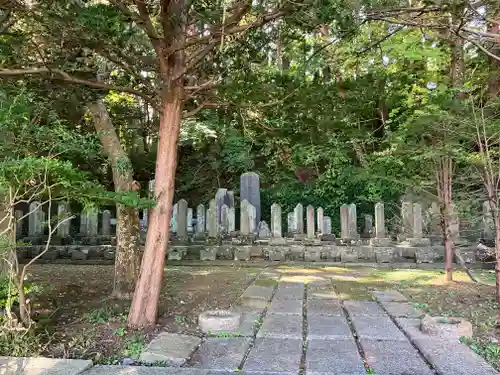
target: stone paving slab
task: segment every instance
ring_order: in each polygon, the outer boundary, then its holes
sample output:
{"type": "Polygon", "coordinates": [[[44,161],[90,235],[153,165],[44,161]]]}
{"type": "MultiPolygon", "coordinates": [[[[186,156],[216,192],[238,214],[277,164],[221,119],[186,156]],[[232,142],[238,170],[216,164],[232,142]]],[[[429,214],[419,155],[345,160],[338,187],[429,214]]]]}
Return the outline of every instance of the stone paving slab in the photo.
{"type": "Polygon", "coordinates": [[[339,300],[329,299],[312,299],[307,301],[307,316],[318,315],[343,315],[343,313],[339,300]]]}
{"type": "Polygon", "coordinates": [[[267,311],[268,314],[277,313],[281,313],[297,315],[302,315],[303,305],[302,300],[291,299],[283,300],[279,300],[273,299],[269,308],[267,311]]]}
{"type": "Polygon", "coordinates": [[[420,329],[421,319],[407,318],[394,318],[397,324],[407,335],[411,337],[412,340],[417,339],[428,339],[429,336],[423,333],[420,329]]]}
{"type": "Polygon", "coordinates": [[[391,320],[388,316],[370,316],[356,315],[351,317],[355,330],[359,338],[364,339],[401,341],[405,341],[407,340],[405,336],[391,320]]]}
{"type": "Polygon", "coordinates": [[[152,363],[162,361],[172,365],[180,366],[184,364],[201,342],[200,338],[194,336],[179,334],[175,334],[163,332],[153,339],[147,346],[139,358],[140,361],[146,363],[152,363]]]}
{"type": "Polygon", "coordinates": [[[251,342],[250,338],[208,338],[199,348],[194,354],[192,358],[191,366],[198,368],[222,370],[233,370],[239,367],[249,347],[251,342]]]}
{"type": "Polygon", "coordinates": [[[423,316],[424,312],[420,309],[415,308],[412,304],[403,302],[381,302],[389,315],[393,317],[412,318],[419,318],[423,316]]]}
{"type": "Polygon", "coordinates": [[[394,290],[389,290],[385,291],[377,291],[373,292],[373,293],[377,300],[381,301],[390,302],[406,302],[407,300],[405,296],[398,291],[394,290]]]}
{"type": "Polygon", "coordinates": [[[261,313],[268,307],[269,301],[264,299],[256,298],[240,298],[237,302],[237,304],[231,309],[234,311],[242,312],[247,311],[260,311],[261,313]]]}
{"type": "Polygon", "coordinates": [[[88,360],[60,359],[56,359],[41,357],[8,357],[0,356],[0,374],[5,375],[76,375],[81,373],[92,366],[92,361],[88,360]]]}
{"type": "Polygon", "coordinates": [[[329,277],[321,277],[323,278],[319,278],[308,281],[307,285],[308,289],[308,290],[312,290],[319,289],[327,287],[331,287],[332,281],[333,280],[329,277]]]}
{"type": "Polygon", "coordinates": [[[348,311],[350,316],[362,315],[371,316],[387,316],[387,313],[379,306],[377,302],[367,301],[345,301],[344,306],[348,311]]]}
{"type": "Polygon", "coordinates": [[[436,369],[439,375],[498,375],[499,373],[482,358],[464,344],[451,342],[447,340],[434,339],[418,339],[412,340],[423,355],[436,369]]]}
{"type": "Polygon", "coordinates": [[[274,287],[261,286],[255,285],[250,285],[241,296],[242,299],[248,298],[257,299],[262,299],[268,301],[270,301],[274,291],[274,287]]]}
{"type": "Polygon", "coordinates": [[[220,372],[221,371],[211,371],[207,374],[210,375],[236,375],[234,374],[243,375],[298,375],[298,371],[296,372],[282,372],[254,371],[243,371],[238,371],[228,372],[224,371],[220,372]]]}
{"type": "Polygon", "coordinates": [[[336,375],[351,374],[361,373],[365,372],[363,362],[354,339],[338,341],[334,340],[308,340],[306,356],[306,368],[308,372],[325,372],[336,375]]]}
{"type": "Polygon", "coordinates": [[[409,374],[428,375],[434,375],[434,373],[429,367],[409,341],[386,341],[366,340],[362,339],[360,342],[364,352],[366,361],[370,367],[374,370],[376,374],[395,375],[405,375],[409,374]]]}
{"type": "Polygon", "coordinates": [[[307,321],[308,325],[308,339],[350,340],[353,339],[352,333],[345,317],[343,316],[329,316],[315,315],[313,316],[309,316],[307,321]]]}
{"type": "Polygon", "coordinates": [[[304,292],[304,287],[287,287],[279,286],[274,296],[274,300],[288,300],[290,299],[303,300],[304,292]]]}
{"type": "Polygon", "coordinates": [[[175,367],[176,368],[168,367],[132,366],[121,366],[101,365],[99,366],[95,366],[81,374],[84,375],[209,375],[209,371],[202,369],[183,368],[175,367]]]}
{"type": "Polygon", "coordinates": [[[340,298],[339,297],[333,288],[319,288],[318,289],[310,290],[308,288],[307,299],[309,300],[322,299],[333,300],[337,300],[340,298]]]}
{"type": "Polygon", "coordinates": [[[254,336],[257,330],[261,323],[262,315],[256,312],[242,312],[240,326],[237,332],[240,336],[254,336]]]}
{"type": "Polygon", "coordinates": [[[302,330],[303,318],[302,316],[285,314],[268,314],[265,318],[263,323],[256,337],[261,338],[279,338],[302,339],[302,330]]]}
{"type": "Polygon", "coordinates": [[[297,374],[299,370],[302,353],[303,340],[295,339],[284,339],[262,338],[257,338],[254,345],[249,354],[243,368],[244,371],[257,371],[280,372],[291,372],[297,374]]]}

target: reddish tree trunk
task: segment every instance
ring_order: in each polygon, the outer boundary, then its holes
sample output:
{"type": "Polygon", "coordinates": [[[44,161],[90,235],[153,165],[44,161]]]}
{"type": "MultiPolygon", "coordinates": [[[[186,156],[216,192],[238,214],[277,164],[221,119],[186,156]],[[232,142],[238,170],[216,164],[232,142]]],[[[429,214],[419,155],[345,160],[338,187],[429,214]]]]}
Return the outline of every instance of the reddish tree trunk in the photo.
{"type": "Polygon", "coordinates": [[[145,327],[154,325],[157,317],[158,302],[162,285],[166,251],[169,238],[169,229],[174,193],[175,174],[177,161],[177,144],[182,113],[183,99],[182,87],[178,87],[174,92],[174,95],[164,98],[163,114],[160,120],[159,138],[156,165],[155,190],[156,206],[152,211],[149,219],[145,250],[141,266],[139,280],[136,287],[128,321],[129,327],[145,327]]]}

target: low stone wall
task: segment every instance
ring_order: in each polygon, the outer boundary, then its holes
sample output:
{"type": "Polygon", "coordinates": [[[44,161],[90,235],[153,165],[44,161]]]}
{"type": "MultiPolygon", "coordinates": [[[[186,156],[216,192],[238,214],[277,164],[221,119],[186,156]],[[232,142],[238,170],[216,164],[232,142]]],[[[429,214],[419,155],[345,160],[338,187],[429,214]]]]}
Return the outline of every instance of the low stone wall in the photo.
{"type": "MultiPolygon", "coordinates": [[[[405,245],[373,246],[362,244],[349,245],[333,241],[329,242],[319,242],[314,244],[291,240],[280,245],[275,245],[266,241],[258,241],[254,243],[238,243],[194,242],[181,244],[178,240],[171,243],[168,249],[167,257],[169,261],[182,260],[234,260],[243,261],[248,260],[293,261],[318,262],[322,261],[339,262],[347,263],[351,262],[378,263],[427,263],[442,262],[444,258],[444,248],[440,246],[428,246],[414,247],[405,245]]],[[[115,258],[115,245],[87,245],[82,243],[74,245],[58,245],[50,246],[48,251],[37,261],[40,263],[112,264],[115,258]]],[[[45,246],[41,245],[34,246],[22,246],[17,248],[19,263],[26,263],[44,251],[45,246]]],[[[476,261],[473,248],[461,250],[464,259],[468,264],[476,261]]]]}
{"type": "MultiPolygon", "coordinates": [[[[115,246],[109,245],[92,246],[90,245],[69,245],[65,246],[49,246],[49,250],[41,256],[40,261],[43,262],[52,262],[58,260],[70,260],[76,263],[89,260],[102,260],[114,262],[115,256],[115,246]]],[[[45,246],[41,245],[29,246],[18,247],[17,250],[18,258],[20,263],[25,263],[40,254],[45,250],[45,246]]]]}

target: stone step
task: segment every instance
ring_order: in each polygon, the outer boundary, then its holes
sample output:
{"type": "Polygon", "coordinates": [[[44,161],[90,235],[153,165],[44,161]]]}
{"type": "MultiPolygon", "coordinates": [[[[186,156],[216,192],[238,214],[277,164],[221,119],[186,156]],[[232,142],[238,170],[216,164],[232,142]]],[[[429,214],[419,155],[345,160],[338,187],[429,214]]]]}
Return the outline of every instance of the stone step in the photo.
{"type": "Polygon", "coordinates": [[[92,366],[92,361],[88,360],[68,359],[57,359],[41,357],[0,357],[0,374],[5,375],[75,375],[80,374],[92,366]]]}

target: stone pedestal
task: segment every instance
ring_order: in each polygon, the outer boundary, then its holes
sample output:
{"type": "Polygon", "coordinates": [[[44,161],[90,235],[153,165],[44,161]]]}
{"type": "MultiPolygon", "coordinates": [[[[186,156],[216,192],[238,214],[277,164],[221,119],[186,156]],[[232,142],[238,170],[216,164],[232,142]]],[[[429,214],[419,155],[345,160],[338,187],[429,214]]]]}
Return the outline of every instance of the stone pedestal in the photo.
{"type": "Polygon", "coordinates": [[[215,247],[206,247],[208,248],[201,249],[200,252],[200,260],[204,261],[205,260],[216,260],[217,248],[215,247]]]}
{"type": "Polygon", "coordinates": [[[313,262],[317,262],[321,261],[321,248],[319,247],[306,247],[305,251],[304,252],[304,260],[307,261],[313,262]]]}
{"type": "Polygon", "coordinates": [[[269,252],[269,260],[274,261],[283,261],[286,259],[286,255],[287,251],[283,249],[270,249],[269,252]]]}
{"type": "Polygon", "coordinates": [[[370,241],[370,246],[379,247],[386,247],[390,245],[391,241],[391,239],[389,238],[371,238],[370,241]]]}
{"type": "Polygon", "coordinates": [[[235,248],[234,253],[234,260],[237,261],[249,261],[250,259],[250,251],[251,251],[250,247],[246,246],[242,247],[239,247],[235,248]]]}
{"type": "Polygon", "coordinates": [[[177,249],[172,249],[168,251],[167,258],[169,260],[175,260],[179,261],[182,260],[183,252],[177,249]]]}
{"type": "Polygon", "coordinates": [[[420,264],[421,263],[434,263],[434,262],[438,257],[438,255],[432,248],[428,247],[422,247],[420,248],[416,248],[415,253],[415,255],[416,263],[420,264]]]}
{"type": "Polygon", "coordinates": [[[346,247],[345,249],[342,249],[341,254],[341,262],[357,262],[358,260],[358,254],[356,250],[355,249],[346,247]]]}
{"type": "Polygon", "coordinates": [[[378,247],[376,248],[375,249],[375,258],[378,264],[379,263],[391,263],[397,258],[395,250],[393,247],[378,247]]]}

